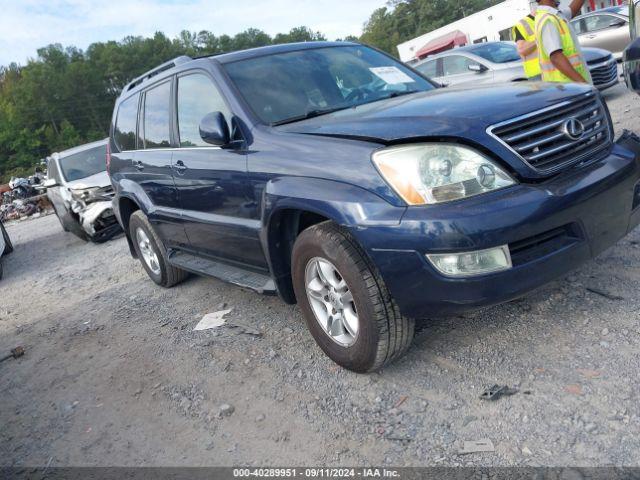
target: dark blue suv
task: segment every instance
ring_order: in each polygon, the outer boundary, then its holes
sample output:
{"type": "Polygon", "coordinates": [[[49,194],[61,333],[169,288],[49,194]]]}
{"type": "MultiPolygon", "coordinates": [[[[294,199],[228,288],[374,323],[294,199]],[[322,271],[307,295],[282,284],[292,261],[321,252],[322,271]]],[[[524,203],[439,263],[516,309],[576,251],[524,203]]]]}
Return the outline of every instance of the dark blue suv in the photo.
{"type": "Polygon", "coordinates": [[[358,372],[372,371],[403,354],[411,344],[415,318],[459,312],[512,300],[570,271],[616,242],[640,222],[639,154],[614,142],[609,112],[596,89],[572,84],[517,83],[470,89],[443,89],[388,55],[360,44],[323,42],[274,46],[198,59],[179,57],[127,84],[115,106],[107,162],[115,192],[115,212],[126,233],[131,251],[158,285],[170,288],[190,272],[217,277],[262,293],[276,293],[287,303],[299,302],[311,333],[324,352],[340,365],[358,372]]]}

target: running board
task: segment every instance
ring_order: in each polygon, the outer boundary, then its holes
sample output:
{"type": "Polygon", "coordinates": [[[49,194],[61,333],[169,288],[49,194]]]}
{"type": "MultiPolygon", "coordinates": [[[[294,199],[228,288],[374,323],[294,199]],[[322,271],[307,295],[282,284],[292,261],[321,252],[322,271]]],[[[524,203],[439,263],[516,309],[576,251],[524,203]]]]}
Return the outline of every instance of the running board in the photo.
{"type": "Polygon", "coordinates": [[[254,272],[212,260],[196,256],[185,252],[177,251],[171,251],[168,257],[169,263],[178,268],[194,273],[214,277],[239,286],[251,289],[259,293],[266,294],[277,294],[274,280],[267,275],[254,272]]]}

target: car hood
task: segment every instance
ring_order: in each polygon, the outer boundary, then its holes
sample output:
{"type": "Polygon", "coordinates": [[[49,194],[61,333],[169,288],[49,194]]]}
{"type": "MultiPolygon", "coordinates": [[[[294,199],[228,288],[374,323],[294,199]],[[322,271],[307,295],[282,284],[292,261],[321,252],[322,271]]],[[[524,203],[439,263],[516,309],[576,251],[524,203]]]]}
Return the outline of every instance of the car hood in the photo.
{"type": "Polygon", "coordinates": [[[575,84],[556,84],[537,82],[516,82],[499,85],[443,88],[375,102],[307,120],[277,127],[278,131],[294,133],[357,139],[387,144],[397,141],[415,138],[467,138],[473,141],[484,137],[487,127],[500,122],[544,108],[572,97],[592,91],[592,87],[575,84]]]}
{"type": "Polygon", "coordinates": [[[603,61],[613,56],[611,52],[607,50],[598,48],[587,48],[583,47],[582,50],[585,60],[588,63],[597,61],[601,60],[603,61]]]}
{"type": "Polygon", "coordinates": [[[98,188],[106,187],[111,185],[110,179],[107,172],[106,171],[99,172],[91,176],[80,179],[73,181],[67,183],[68,188],[75,190],[81,190],[89,188],[93,188],[100,187],[98,188]]]}

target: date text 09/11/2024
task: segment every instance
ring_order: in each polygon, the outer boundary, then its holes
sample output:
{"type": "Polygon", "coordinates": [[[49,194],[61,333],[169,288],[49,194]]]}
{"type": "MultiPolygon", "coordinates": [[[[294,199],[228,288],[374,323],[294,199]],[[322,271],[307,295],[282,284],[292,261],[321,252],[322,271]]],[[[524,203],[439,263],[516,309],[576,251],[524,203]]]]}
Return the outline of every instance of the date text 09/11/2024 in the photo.
{"type": "Polygon", "coordinates": [[[253,477],[296,478],[294,477],[310,478],[399,478],[401,473],[397,470],[382,468],[303,468],[256,468],[252,469],[245,468],[233,469],[233,478],[253,477]]]}

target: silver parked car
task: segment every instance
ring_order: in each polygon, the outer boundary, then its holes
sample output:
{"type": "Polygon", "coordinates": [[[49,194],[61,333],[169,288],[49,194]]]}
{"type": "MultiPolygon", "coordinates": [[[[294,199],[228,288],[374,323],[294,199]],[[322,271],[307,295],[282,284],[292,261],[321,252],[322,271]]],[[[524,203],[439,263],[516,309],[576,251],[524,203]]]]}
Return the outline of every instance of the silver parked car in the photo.
{"type": "Polygon", "coordinates": [[[113,189],[106,168],[106,151],[108,139],[106,139],[77,147],[51,155],[48,164],[48,177],[44,184],[47,189],[47,195],[64,230],[70,232],[84,240],[89,240],[97,243],[108,240],[121,231],[112,207],[113,189]]]}
{"type": "MultiPolygon", "coordinates": [[[[445,86],[471,83],[480,84],[519,81],[526,80],[522,62],[514,42],[487,42],[454,49],[428,58],[413,65],[418,71],[445,86]]],[[[588,48],[582,49],[596,87],[601,90],[611,87],[619,82],[616,61],[610,52],[602,49],[588,48]]]]}
{"type": "Polygon", "coordinates": [[[624,49],[628,46],[631,40],[629,28],[629,11],[627,5],[607,8],[588,13],[574,18],[571,23],[577,34],[580,44],[584,47],[592,47],[605,49],[611,51],[617,60],[621,59],[624,49]]]}

